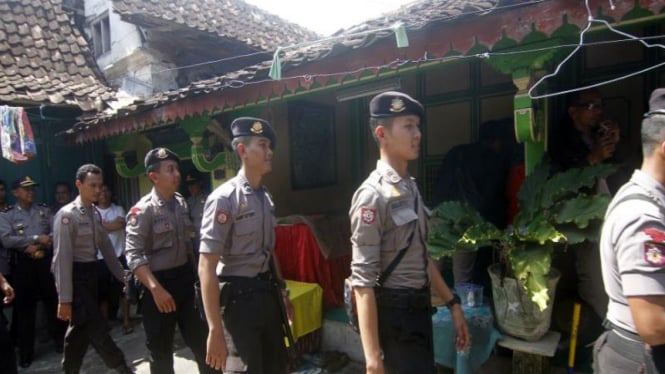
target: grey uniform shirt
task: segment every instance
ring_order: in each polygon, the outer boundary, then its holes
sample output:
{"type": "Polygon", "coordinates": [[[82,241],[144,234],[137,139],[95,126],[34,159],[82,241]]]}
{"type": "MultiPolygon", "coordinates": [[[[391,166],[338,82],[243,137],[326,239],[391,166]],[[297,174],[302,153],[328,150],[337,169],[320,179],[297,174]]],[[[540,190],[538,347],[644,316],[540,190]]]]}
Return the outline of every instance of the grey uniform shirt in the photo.
{"type": "Polygon", "coordinates": [[[101,215],[93,205],[89,208],[84,207],[79,196],[74,201],[61,208],[56,215],[54,221],[54,231],[53,235],[54,253],[52,268],[60,303],[71,303],[73,295],[72,271],[74,262],[88,263],[97,261],[97,251],[101,251],[108,268],[117,279],[124,283],[124,272],[117,258],[107,233],[101,223],[101,215]]]}
{"type": "Polygon", "coordinates": [[[636,170],[628,183],[617,192],[610,205],[602,230],[600,245],[603,280],[609,299],[607,319],[615,325],[633,332],[637,332],[627,300],[627,296],[665,296],[665,216],[658,206],[665,207],[665,188],[653,178],[640,170],[636,170]],[[647,201],[634,199],[626,200],[613,208],[614,205],[625,197],[636,194],[648,197],[647,201]]]}
{"type": "Polygon", "coordinates": [[[427,264],[428,257],[425,245],[429,213],[423,202],[414,180],[402,178],[386,163],[379,160],[376,168],[357,190],[353,197],[349,214],[351,222],[352,262],[352,285],[362,287],[374,287],[377,278],[389,265],[401,249],[409,247],[401,261],[384,283],[382,287],[393,288],[422,288],[428,285],[427,264]],[[414,233],[409,246],[409,236],[414,233]]]}
{"type": "Polygon", "coordinates": [[[197,196],[191,196],[187,198],[187,204],[189,208],[190,212],[190,217],[193,223],[195,231],[198,233],[200,231],[204,208],[205,203],[207,199],[207,195],[202,193],[197,196]]]}
{"type": "Polygon", "coordinates": [[[140,199],[138,203],[129,210],[127,217],[125,254],[129,268],[133,271],[140,266],[149,264],[151,271],[165,270],[184,265],[188,260],[193,247],[192,240],[195,234],[185,199],[177,192],[171,202],[165,201],[153,188],[151,192],[140,199]]]}
{"type": "Polygon", "coordinates": [[[201,230],[201,240],[199,253],[220,254],[220,265],[218,269],[218,276],[237,276],[252,277],[269,270],[269,260],[273,250],[274,242],[274,231],[275,223],[273,202],[265,187],[258,191],[254,191],[241,170],[237,176],[226,182],[213,191],[208,198],[205,205],[201,230]]]}
{"type": "Polygon", "coordinates": [[[29,208],[25,209],[17,205],[0,214],[0,239],[4,248],[16,250],[23,252],[28,245],[35,244],[34,235],[51,235],[52,231],[52,216],[49,208],[44,206],[34,204],[29,208]]]}

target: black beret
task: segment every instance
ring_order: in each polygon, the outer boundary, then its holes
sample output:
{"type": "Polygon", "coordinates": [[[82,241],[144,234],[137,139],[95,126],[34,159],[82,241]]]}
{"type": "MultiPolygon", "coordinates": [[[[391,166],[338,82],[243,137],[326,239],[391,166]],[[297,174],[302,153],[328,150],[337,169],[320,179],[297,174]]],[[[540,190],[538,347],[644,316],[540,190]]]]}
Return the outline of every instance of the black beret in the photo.
{"type": "Polygon", "coordinates": [[[185,178],[185,182],[188,184],[193,184],[197,182],[200,182],[201,178],[200,177],[197,173],[188,173],[185,178]]]}
{"type": "Polygon", "coordinates": [[[12,185],[12,189],[16,189],[20,187],[25,187],[36,186],[40,185],[33,179],[29,176],[25,175],[20,177],[13,181],[12,185]]]}
{"type": "Polygon", "coordinates": [[[259,136],[268,138],[271,143],[271,148],[274,149],[276,144],[276,136],[269,122],[262,119],[251,117],[238,117],[231,124],[231,130],[233,138],[244,136],[259,136]]]}
{"type": "Polygon", "coordinates": [[[371,118],[386,118],[410,115],[417,115],[422,123],[424,120],[424,109],[421,103],[404,93],[393,91],[388,91],[377,95],[370,101],[369,108],[371,118]]]}
{"type": "Polygon", "coordinates": [[[645,117],[656,114],[660,114],[665,115],[665,88],[658,88],[652,92],[649,103],[649,112],[645,114],[645,117]]]}
{"type": "Polygon", "coordinates": [[[158,147],[160,148],[155,148],[147,152],[144,160],[144,164],[147,171],[151,166],[159,162],[167,160],[172,160],[179,163],[180,160],[178,155],[170,150],[164,147],[158,147]]]}

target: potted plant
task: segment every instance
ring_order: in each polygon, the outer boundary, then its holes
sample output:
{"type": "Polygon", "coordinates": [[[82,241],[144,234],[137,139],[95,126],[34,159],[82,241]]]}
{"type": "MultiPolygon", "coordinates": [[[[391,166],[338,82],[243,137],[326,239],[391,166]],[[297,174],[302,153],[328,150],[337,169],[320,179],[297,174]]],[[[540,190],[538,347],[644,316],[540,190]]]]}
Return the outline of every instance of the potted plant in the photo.
{"type": "Polygon", "coordinates": [[[519,210],[511,226],[504,230],[500,230],[467,204],[458,202],[445,202],[436,207],[433,213],[427,247],[434,258],[450,255],[456,251],[476,250],[481,247],[492,246],[498,250],[499,262],[488,269],[492,282],[494,308],[499,328],[508,334],[528,340],[537,340],[549,330],[554,289],[560,273],[551,267],[551,260],[554,249],[565,249],[567,245],[598,239],[603,217],[610,200],[608,195],[591,193],[597,180],[612,173],[615,168],[610,165],[599,165],[572,169],[551,175],[549,164],[543,161],[525,179],[518,193],[519,210]]]}

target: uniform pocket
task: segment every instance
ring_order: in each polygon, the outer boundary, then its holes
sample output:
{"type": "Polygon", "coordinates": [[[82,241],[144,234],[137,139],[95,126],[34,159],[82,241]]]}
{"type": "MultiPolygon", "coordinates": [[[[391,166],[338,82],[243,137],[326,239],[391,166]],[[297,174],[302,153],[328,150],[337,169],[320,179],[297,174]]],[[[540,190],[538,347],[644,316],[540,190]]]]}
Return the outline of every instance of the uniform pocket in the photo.
{"type": "Polygon", "coordinates": [[[259,222],[257,218],[249,218],[251,219],[246,219],[239,221],[234,222],[234,232],[236,236],[244,236],[250,234],[255,231],[258,227],[259,222]]]}
{"type": "Polygon", "coordinates": [[[233,229],[233,242],[230,248],[229,256],[245,256],[257,250],[256,246],[261,244],[257,244],[257,234],[261,232],[256,230],[260,228],[261,222],[256,218],[250,218],[248,219],[244,219],[240,221],[235,221],[233,229]]]}
{"type": "Polygon", "coordinates": [[[394,246],[395,250],[401,250],[409,245],[409,239],[416,226],[415,222],[418,220],[418,216],[414,210],[410,207],[406,207],[392,211],[392,219],[396,226],[394,232],[394,246]]]}
{"type": "Polygon", "coordinates": [[[159,250],[165,248],[169,248],[173,246],[173,241],[174,227],[166,220],[154,222],[153,229],[153,250],[159,250]]]}

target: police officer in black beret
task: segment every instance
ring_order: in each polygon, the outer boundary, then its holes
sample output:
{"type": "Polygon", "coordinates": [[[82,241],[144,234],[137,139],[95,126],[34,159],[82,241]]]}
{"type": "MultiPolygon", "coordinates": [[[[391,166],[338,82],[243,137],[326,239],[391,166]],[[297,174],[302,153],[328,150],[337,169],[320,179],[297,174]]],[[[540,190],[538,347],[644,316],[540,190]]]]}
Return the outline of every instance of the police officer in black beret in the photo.
{"type": "Polygon", "coordinates": [[[194,229],[185,199],[177,192],[180,186],[179,157],[167,148],[159,147],[147,152],[145,159],[146,174],[153,185],[153,190],[128,211],[126,230],[126,246],[125,253],[128,265],[146,289],[142,304],[143,322],[146,335],[146,344],[150,354],[150,366],[152,374],[165,374],[174,373],[173,362],[173,341],[176,323],[185,341],[193,352],[201,373],[213,372],[205,363],[207,328],[195,308],[193,287],[196,279],[192,239],[195,235],[194,229]]]}
{"type": "Polygon", "coordinates": [[[237,175],[213,191],[206,202],[202,223],[201,234],[199,272],[206,315],[210,331],[208,336],[207,363],[211,366],[229,373],[285,373],[287,369],[287,357],[281,325],[282,321],[279,303],[284,302],[287,312],[292,309],[274,254],[274,206],[271,196],[262,184],[262,177],[272,170],[272,159],[275,142],[275,133],[268,122],[259,118],[243,117],[233,121],[231,127],[233,137],[232,146],[241,159],[242,166],[237,175]],[[220,291],[217,275],[223,284],[220,303],[220,291]],[[217,263],[221,263],[221,270],[216,274],[217,263]],[[276,283],[282,288],[281,293],[274,287],[276,283]]]}
{"type": "Polygon", "coordinates": [[[15,305],[16,311],[19,354],[19,365],[24,368],[29,367],[34,359],[34,348],[36,304],[41,296],[47,314],[49,331],[55,342],[56,350],[61,353],[66,324],[56,319],[57,301],[57,294],[53,277],[50,271],[50,266],[52,255],[52,217],[50,209],[42,204],[34,205],[35,187],[39,185],[34,179],[26,175],[15,180],[11,185],[17,204],[0,215],[0,238],[4,247],[11,250],[16,259],[13,280],[16,291],[15,305]]]}
{"type": "Polygon", "coordinates": [[[365,357],[367,372],[384,372],[395,373],[435,373],[430,296],[433,290],[447,303],[456,332],[457,349],[462,349],[469,344],[469,334],[458,297],[453,295],[428,254],[426,246],[428,213],[415,181],[408,172],[408,163],[419,158],[421,135],[419,127],[424,118],[424,108],[418,101],[403,93],[391,91],[376,95],[370,102],[370,129],[379,147],[380,155],[376,168],[354,193],[350,210],[352,252],[351,279],[357,303],[359,328],[365,357]]]}

